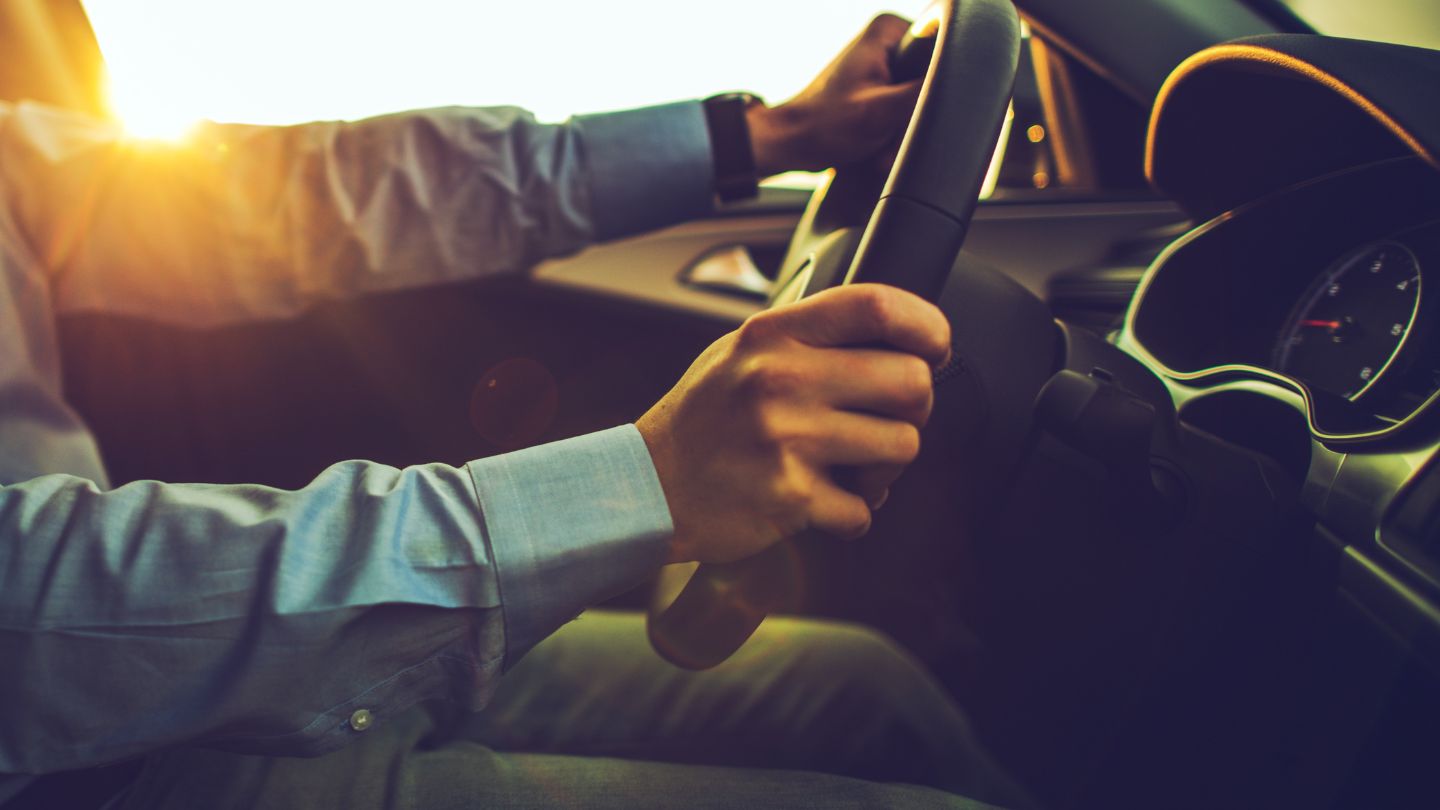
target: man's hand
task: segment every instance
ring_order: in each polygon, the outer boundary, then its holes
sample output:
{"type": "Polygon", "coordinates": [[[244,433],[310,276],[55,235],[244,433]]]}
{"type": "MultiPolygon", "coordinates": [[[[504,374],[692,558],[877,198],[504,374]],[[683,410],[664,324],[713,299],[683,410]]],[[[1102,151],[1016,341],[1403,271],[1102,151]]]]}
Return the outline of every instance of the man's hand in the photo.
{"type": "Polygon", "coordinates": [[[856,162],[881,151],[902,133],[914,107],[921,84],[918,80],[902,84],[892,84],[888,57],[911,25],[907,20],[889,13],[875,17],[863,32],[796,97],[776,107],[752,106],[747,114],[758,172],[762,177],[790,170],[818,170],[856,162]]]}
{"type": "Polygon", "coordinates": [[[673,390],[637,422],[654,460],[676,527],[669,561],[729,562],[751,556],[779,540],[812,528],[851,539],[866,533],[873,508],[885,499],[890,484],[919,451],[920,429],[928,419],[934,399],[930,372],[948,359],[950,326],[936,307],[909,293],[885,285],[861,284],[826,291],[797,303],[757,314],[704,351],[673,390]],[[847,490],[835,479],[836,468],[857,468],[847,490]]]}

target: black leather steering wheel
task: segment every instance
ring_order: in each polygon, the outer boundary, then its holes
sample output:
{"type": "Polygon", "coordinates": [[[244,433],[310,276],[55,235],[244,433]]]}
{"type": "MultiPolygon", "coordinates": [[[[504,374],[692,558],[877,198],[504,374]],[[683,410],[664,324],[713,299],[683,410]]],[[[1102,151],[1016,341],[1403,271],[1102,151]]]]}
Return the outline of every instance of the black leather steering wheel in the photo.
{"type": "MultiPolygon", "coordinates": [[[[814,195],[793,238],[771,304],[785,303],[834,284],[844,267],[843,284],[867,282],[895,285],[933,301],[939,297],[962,245],[1008,109],[1019,55],[1020,24],[1011,0],[943,0],[932,9],[939,26],[916,109],[879,200],[875,202],[875,184],[859,169],[837,171],[814,195]],[[867,212],[868,225],[856,227],[867,212]]],[[[784,544],[752,558],[728,565],[701,565],[672,601],[671,588],[660,587],[649,615],[649,633],[654,649],[677,666],[701,670],[720,663],[740,647],[769,612],[785,603],[779,595],[787,586],[784,544]]],[[[896,65],[915,58],[904,51],[897,54],[896,65]]],[[[928,46],[908,37],[902,48],[928,46]]]]}

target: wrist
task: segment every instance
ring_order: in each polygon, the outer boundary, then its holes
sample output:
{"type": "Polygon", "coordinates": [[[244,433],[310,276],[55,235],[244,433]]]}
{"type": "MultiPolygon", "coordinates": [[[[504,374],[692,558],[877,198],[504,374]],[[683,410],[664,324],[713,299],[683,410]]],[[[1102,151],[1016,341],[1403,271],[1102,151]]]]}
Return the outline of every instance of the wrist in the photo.
{"type": "Polygon", "coordinates": [[[808,168],[803,158],[802,129],[793,108],[787,104],[771,107],[761,104],[755,104],[746,109],[746,115],[758,177],[765,177],[791,170],[802,170],[808,168]]]}
{"type": "Polygon", "coordinates": [[[694,551],[687,546],[682,529],[677,500],[677,485],[674,479],[675,465],[672,459],[672,447],[664,428],[655,423],[660,420],[656,412],[661,409],[659,405],[634,423],[646,446],[670,514],[672,530],[666,544],[664,565],[694,561],[694,551]]]}

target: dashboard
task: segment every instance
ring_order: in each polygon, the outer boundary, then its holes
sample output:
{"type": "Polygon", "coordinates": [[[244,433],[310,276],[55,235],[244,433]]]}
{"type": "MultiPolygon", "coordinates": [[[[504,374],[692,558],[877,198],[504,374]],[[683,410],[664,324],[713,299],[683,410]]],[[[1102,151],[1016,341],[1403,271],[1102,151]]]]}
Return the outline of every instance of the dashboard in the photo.
{"type": "Polygon", "coordinates": [[[1298,394],[1316,437],[1338,444],[1384,439],[1429,413],[1440,394],[1440,175],[1416,157],[1390,159],[1309,180],[1217,216],[1162,253],[1135,297],[1127,324],[1130,347],[1168,377],[1199,389],[1239,378],[1298,394]]]}
{"type": "MultiPolygon", "coordinates": [[[[987,593],[981,636],[1004,666],[989,686],[1009,700],[1005,723],[1037,705],[1044,732],[1078,746],[1107,749],[1114,768],[1063,795],[1078,806],[1226,805],[1332,807],[1434,807],[1435,728],[1440,728],[1440,106],[1440,52],[1306,35],[1272,35],[1219,45],[1191,56],[1167,80],[1155,102],[1147,138],[1146,177],[1198,225],[1164,249],[1144,273],[1117,335],[1088,323],[1062,322],[1058,372],[1035,397],[1039,434],[1017,477],[1017,492],[977,557],[986,566],[976,584],[1006,583],[987,593]],[[1200,785],[1193,794],[1175,793],[1174,785],[1200,785]]],[[[1014,374],[1008,365],[961,394],[951,393],[945,407],[1014,374]]]]}

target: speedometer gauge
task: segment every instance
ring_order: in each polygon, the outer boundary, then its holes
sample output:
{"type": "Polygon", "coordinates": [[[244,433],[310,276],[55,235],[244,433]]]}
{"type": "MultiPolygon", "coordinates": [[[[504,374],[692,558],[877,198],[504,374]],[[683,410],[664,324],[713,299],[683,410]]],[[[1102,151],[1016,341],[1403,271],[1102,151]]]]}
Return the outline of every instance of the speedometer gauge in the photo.
{"type": "Polygon", "coordinates": [[[1420,299],[1421,279],[1419,264],[1408,249],[1394,241],[1371,244],[1344,257],[1324,272],[1294,306],[1275,344],[1275,368],[1312,386],[1356,400],[1375,384],[1394,361],[1413,326],[1420,299]]]}

